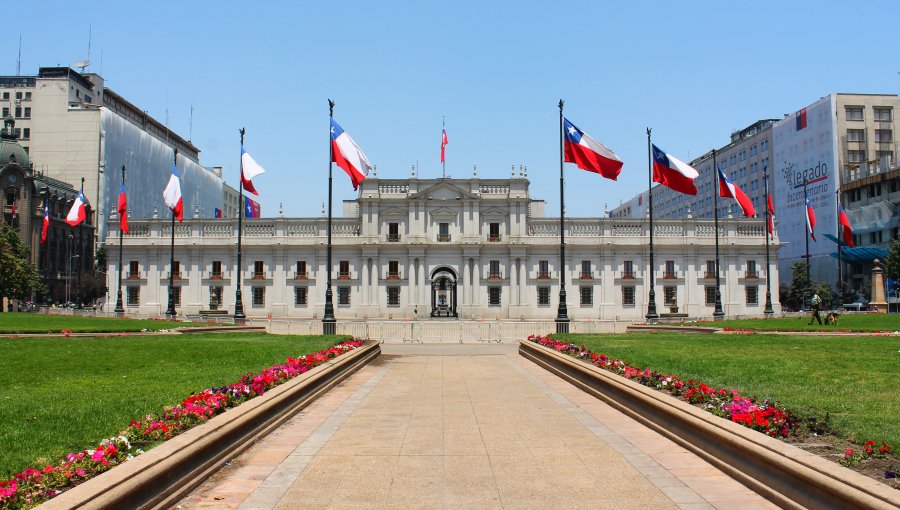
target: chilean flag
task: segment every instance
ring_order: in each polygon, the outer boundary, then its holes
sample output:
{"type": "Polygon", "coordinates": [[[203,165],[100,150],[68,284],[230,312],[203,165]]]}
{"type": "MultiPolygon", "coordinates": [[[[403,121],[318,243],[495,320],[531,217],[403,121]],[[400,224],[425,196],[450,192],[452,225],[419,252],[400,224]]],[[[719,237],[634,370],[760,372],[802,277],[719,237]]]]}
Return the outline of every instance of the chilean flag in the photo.
{"type": "Polygon", "coordinates": [[[731,198],[736,200],[740,206],[745,217],[753,217],[756,213],[752,203],[748,196],[731,180],[725,176],[721,169],[717,169],[719,178],[720,192],[720,197],[731,198]]]}
{"type": "Polygon", "coordinates": [[[171,209],[176,219],[180,222],[183,220],[183,201],[179,177],[177,166],[173,166],[173,172],[167,185],[163,192],[164,203],[171,209]]]}
{"type": "Polygon", "coordinates": [[[844,244],[845,244],[849,247],[854,247],[852,227],[844,209],[842,205],[839,205],[839,214],[838,221],[842,231],[844,244]]]}
{"type": "Polygon", "coordinates": [[[345,170],[350,177],[355,191],[358,186],[366,177],[371,166],[367,158],[355,141],[339,126],[337,122],[331,119],[331,129],[332,161],[345,170]]]}
{"type": "Polygon", "coordinates": [[[697,189],[693,181],[699,176],[699,172],[692,167],[671,155],[664,152],[656,146],[652,144],[653,164],[653,180],[676,191],[686,194],[693,195],[697,195],[697,189]]]}
{"type": "Polygon", "coordinates": [[[259,194],[253,185],[251,181],[253,178],[265,172],[265,171],[245,150],[243,146],[241,146],[241,181],[245,190],[258,196],[259,194]]]}
{"type": "Polygon", "coordinates": [[[586,134],[564,118],[564,161],[575,163],[579,168],[597,173],[611,180],[616,180],[623,165],[622,161],[609,149],[586,134]]]}
{"type": "Polygon", "coordinates": [[[40,244],[45,245],[47,241],[47,237],[49,229],[50,222],[49,203],[48,199],[45,203],[45,207],[43,220],[43,224],[40,244]]]}
{"type": "Polygon", "coordinates": [[[260,204],[249,197],[245,197],[245,210],[244,208],[246,218],[259,218],[261,213],[260,204]]]}
{"type": "Polygon", "coordinates": [[[120,186],[120,193],[118,198],[117,211],[119,216],[120,224],[120,229],[124,234],[128,234],[129,232],[127,220],[127,198],[124,186],[124,182],[120,186]]]}
{"type": "Polygon", "coordinates": [[[441,157],[440,162],[443,163],[445,162],[445,148],[448,143],[448,138],[446,133],[446,129],[444,128],[442,132],[441,153],[441,157]]]}
{"type": "Polygon", "coordinates": [[[769,214],[768,225],[767,227],[770,237],[774,238],[774,222],[775,210],[772,197],[769,193],[768,198],[768,202],[767,206],[769,214]]]}
{"type": "Polygon", "coordinates": [[[816,224],[816,220],[813,208],[810,203],[808,197],[806,200],[806,217],[807,227],[809,234],[814,241],[816,241],[814,230],[816,224]]]}
{"type": "Polygon", "coordinates": [[[83,194],[83,191],[80,191],[77,196],[69,212],[68,212],[65,222],[74,227],[86,220],[86,213],[85,206],[86,200],[83,194]]]}

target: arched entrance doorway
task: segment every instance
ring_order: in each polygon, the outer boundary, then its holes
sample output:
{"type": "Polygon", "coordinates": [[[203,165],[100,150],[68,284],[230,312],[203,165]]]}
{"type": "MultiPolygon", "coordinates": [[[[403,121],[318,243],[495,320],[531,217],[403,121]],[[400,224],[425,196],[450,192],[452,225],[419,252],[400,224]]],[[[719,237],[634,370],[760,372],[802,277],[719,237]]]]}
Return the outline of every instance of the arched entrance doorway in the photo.
{"type": "Polygon", "coordinates": [[[446,267],[439,267],[433,271],[431,278],[431,317],[458,317],[457,310],[457,275],[453,269],[446,267]]]}

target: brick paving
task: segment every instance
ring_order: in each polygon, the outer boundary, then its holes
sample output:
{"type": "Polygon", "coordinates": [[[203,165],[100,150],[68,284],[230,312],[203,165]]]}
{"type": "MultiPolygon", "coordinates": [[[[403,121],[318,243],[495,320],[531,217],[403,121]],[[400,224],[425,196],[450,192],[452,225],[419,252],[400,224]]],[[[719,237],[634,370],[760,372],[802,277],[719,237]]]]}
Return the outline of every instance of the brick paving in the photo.
{"type": "Polygon", "coordinates": [[[231,463],[178,504],[182,510],[207,508],[226,509],[403,508],[772,508],[776,507],[683,448],[519,356],[515,345],[384,345],[384,355],[337,386],[231,463]]]}

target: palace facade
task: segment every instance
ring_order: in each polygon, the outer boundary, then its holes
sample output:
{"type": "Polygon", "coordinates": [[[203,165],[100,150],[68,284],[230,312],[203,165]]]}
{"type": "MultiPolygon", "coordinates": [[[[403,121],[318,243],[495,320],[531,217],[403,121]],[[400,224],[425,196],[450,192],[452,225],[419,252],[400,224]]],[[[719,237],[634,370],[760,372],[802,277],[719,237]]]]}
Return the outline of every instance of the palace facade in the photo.
{"type": "MultiPolygon", "coordinates": [[[[544,217],[544,202],[529,196],[529,180],[521,174],[507,179],[388,179],[368,178],[361,184],[358,199],[344,202],[343,217],[333,219],[332,285],[336,319],[551,319],[557,316],[561,276],[565,282],[569,318],[575,319],[641,320],[647,312],[650,256],[648,220],[620,218],[566,218],[566,266],[560,267],[559,218],[544,217]]],[[[322,318],[327,278],[327,221],[324,214],[318,218],[266,218],[243,220],[242,268],[235,268],[238,225],[235,219],[203,219],[186,209],[185,221],[175,225],[175,263],[170,268],[170,218],[129,219],[131,234],[124,237],[122,262],[123,300],[127,313],[162,315],[167,308],[170,271],[174,273],[175,301],[179,315],[233,313],[237,278],[240,272],[245,313],[252,317],[322,318]]],[[[715,300],[715,232],[712,220],[655,220],[654,276],[658,312],[711,319],[715,300]]],[[[735,219],[729,215],[719,223],[722,303],[727,316],[763,315],[767,275],[764,219],[735,219]]],[[[116,305],[118,250],[117,220],[112,217],[106,242],[108,255],[108,310],[116,305]]],[[[772,301],[779,312],[777,283],[777,236],[771,250],[772,301]]]]}

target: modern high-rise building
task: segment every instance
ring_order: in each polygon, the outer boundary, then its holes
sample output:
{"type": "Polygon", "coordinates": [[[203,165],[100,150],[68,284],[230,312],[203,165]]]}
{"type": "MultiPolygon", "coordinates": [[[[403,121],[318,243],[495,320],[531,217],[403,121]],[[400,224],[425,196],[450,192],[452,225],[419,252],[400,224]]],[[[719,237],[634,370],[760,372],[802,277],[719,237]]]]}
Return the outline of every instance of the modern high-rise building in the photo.
{"type": "Polygon", "coordinates": [[[106,87],[102,76],[92,73],[81,73],[66,67],[42,67],[36,76],[0,76],[0,108],[4,117],[12,115],[21,133],[21,144],[28,153],[36,172],[80,187],[83,177],[85,195],[98,214],[98,240],[106,238],[108,214],[115,206],[121,179],[121,167],[125,165],[131,215],[141,218],[151,217],[155,209],[164,210],[161,193],[172,172],[174,162],[174,149],[178,150],[178,168],[181,175],[186,215],[197,209],[202,217],[213,217],[215,208],[222,208],[223,194],[222,179],[199,165],[199,149],[114,91],[106,87]]]}

